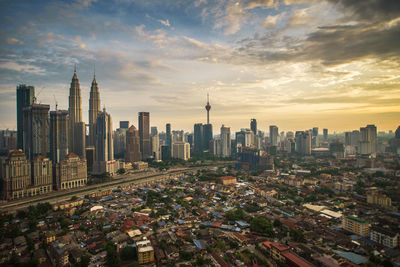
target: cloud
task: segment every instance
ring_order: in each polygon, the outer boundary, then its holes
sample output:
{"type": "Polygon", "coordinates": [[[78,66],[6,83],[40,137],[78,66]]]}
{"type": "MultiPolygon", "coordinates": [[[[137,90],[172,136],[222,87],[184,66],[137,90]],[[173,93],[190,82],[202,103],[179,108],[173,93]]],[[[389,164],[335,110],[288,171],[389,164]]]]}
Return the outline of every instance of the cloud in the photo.
{"type": "Polygon", "coordinates": [[[19,39],[12,37],[10,37],[6,39],[6,42],[9,44],[17,44],[22,45],[23,43],[22,41],[18,40],[19,39]]]}
{"type": "Polygon", "coordinates": [[[251,0],[247,2],[246,9],[253,9],[257,7],[270,8],[278,8],[279,4],[279,1],[277,0],[251,0]]]}
{"type": "Polygon", "coordinates": [[[0,69],[6,69],[21,72],[31,73],[39,75],[44,75],[47,73],[46,72],[43,68],[36,66],[28,64],[20,64],[15,62],[9,61],[2,61],[4,62],[0,62],[0,69]]]}
{"type": "Polygon", "coordinates": [[[229,35],[237,33],[241,28],[241,24],[245,22],[250,16],[250,14],[246,12],[241,2],[231,2],[226,6],[225,10],[225,14],[221,17],[217,18],[214,27],[216,29],[224,28],[224,34],[229,35]]]}
{"type": "Polygon", "coordinates": [[[286,15],[287,13],[285,12],[283,12],[273,16],[271,15],[267,16],[264,21],[263,20],[262,26],[266,27],[271,28],[275,27],[277,23],[281,21],[286,15]]]}
{"type": "Polygon", "coordinates": [[[152,32],[150,31],[145,31],[145,27],[147,27],[143,24],[140,25],[135,27],[136,32],[142,39],[143,40],[149,41],[159,47],[162,48],[169,44],[171,42],[176,39],[172,37],[168,37],[166,32],[164,30],[158,29],[152,32]]]}
{"type": "Polygon", "coordinates": [[[165,26],[170,27],[171,26],[169,20],[168,19],[166,20],[160,20],[162,19],[158,20],[159,22],[165,26]]]}

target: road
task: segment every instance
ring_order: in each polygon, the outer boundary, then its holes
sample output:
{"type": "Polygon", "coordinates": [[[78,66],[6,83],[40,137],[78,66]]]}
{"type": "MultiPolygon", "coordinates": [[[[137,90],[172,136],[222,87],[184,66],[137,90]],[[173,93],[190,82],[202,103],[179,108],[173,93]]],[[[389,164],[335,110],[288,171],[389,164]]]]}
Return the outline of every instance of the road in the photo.
{"type": "Polygon", "coordinates": [[[10,201],[0,204],[0,212],[14,212],[20,209],[23,209],[35,204],[47,202],[53,204],[67,200],[68,200],[73,196],[81,197],[93,193],[116,189],[119,187],[127,186],[131,185],[136,186],[146,185],[147,184],[169,180],[186,173],[193,173],[200,169],[212,168],[223,164],[221,164],[208,166],[196,167],[187,168],[168,172],[149,172],[133,174],[125,174],[120,176],[112,181],[105,183],[87,186],[68,190],[59,191],[55,191],[45,194],[23,199],[10,201]]]}

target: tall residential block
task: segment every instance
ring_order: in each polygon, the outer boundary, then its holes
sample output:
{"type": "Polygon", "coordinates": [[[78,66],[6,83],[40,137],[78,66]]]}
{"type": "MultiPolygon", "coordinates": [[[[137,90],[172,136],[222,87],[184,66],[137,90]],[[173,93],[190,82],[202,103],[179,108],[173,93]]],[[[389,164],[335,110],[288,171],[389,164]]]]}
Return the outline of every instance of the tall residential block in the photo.
{"type": "Polygon", "coordinates": [[[212,124],[204,124],[203,127],[203,138],[202,142],[203,146],[203,151],[208,150],[209,150],[210,144],[210,142],[213,138],[212,124]]]}
{"type": "Polygon", "coordinates": [[[169,151],[165,152],[171,154],[172,152],[172,140],[171,125],[172,124],[168,123],[166,125],[166,145],[168,146],[168,150],[169,151]]]}
{"type": "Polygon", "coordinates": [[[172,148],[173,153],[172,154],[172,158],[176,158],[181,159],[186,161],[187,160],[190,158],[190,144],[186,142],[175,142],[173,145],[173,150],[172,148]]]}
{"type": "Polygon", "coordinates": [[[148,112],[139,112],[138,117],[139,127],[140,145],[142,157],[142,160],[144,160],[151,156],[150,137],[150,113],[148,112]]]}
{"type": "Polygon", "coordinates": [[[129,162],[133,163],[141,160],[140,142],[140,138],[139,133],[135,126],[131,125],[126,134],[126,145],[125,160],[127,163],[129,162]]]}
{"type": "Polygon", "coordinates": [[[252,118],[254,119],[251,119],[250,126],[251,131],[253,132],[256,137],[257,133],[257,123],[256,119],[252,118]]]}
{"type": "Polygon", "coordinates": [[[377,144],[377,129],[375,125],[368,125],[365,127],[361,127],[360,129],[359,150],[359,154],[363,155],[364,156],[369,156],[374,157],[376,156],[377,144]]]}
{"type": "Polygon", "coordinates": [[[46,157],[50,151],[50,140],[49,113],[50,105],[35,104],[31,104],[33,105],[23,108],[23,151],[26,153],[28,160],[32,160],[35,156],[40,155],[46,157]]]}
{"type": "Polygon", "coordinates": [[[156,127],[151,127],[151,148],[152,156],[153,156],[155,160],[160,160],[160,145],[158,132],[156,127]]]}
{"type": "Polygon", "coordinates": [[[17,105],[17,145],[18,149],[23,149],[23,108],[32,105],[34,102],[34,94],[35,90],[33,86],[28,86],[24,84],[22,84],[17,86],[16,92],[17,96],[16,95],[17,105]]]}
{"type": "Polygon", "coordinates": [[[54,164],[55,163],[62,161],[69,152],[68,147],[68,122],[69,124],[68,111],[66,110],[57,110],[50,112],[50,157],[54,164]]]}
{"type": "Polygon", "coordinates": [[[323,131],[323,135],[324,141],[327,141],[328,137],[328,129],[324,128],[323,131]]]}
{"type": "Polygon", "coordinates": [[[221,142],[221,156],[223,157],[227,157],[231,156],[231,139],[230,128],[223,125],[222,124],[221,131],[221,136],[220,134],[221,142]]]}

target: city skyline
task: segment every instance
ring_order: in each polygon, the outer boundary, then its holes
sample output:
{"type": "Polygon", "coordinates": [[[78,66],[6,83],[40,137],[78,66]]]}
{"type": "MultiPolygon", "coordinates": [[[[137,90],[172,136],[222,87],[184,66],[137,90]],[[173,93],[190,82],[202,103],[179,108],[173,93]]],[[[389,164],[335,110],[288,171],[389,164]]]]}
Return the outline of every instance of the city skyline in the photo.
{"type": "Polygon", "coordinates": [[[168,121],[174,129],[182,129],[192,132],[194,123],[207,123],[205,106],[209,92],[211,105],[210,122],[218,130],[223,123],[234,132],[242,128],[250,128],[250,118],[256,118],[259,130],[266,131],[270,125],[276,125],[280,131],[309,129],[313,127],[328,128],[330,133],[353,130],[374,123],[380,131],[396,130],[400,114],[400,80],[398,39],[400,6],[398,1],[306,1],[205,1],[186,2],[182,1],[118,1],[114,3],[84,0],[68,3],[57,1],[17,2],[7,1],[3,3],[1,22],[3,26],[0,48],[0,128],[16,129],[16,86],[21,83],[34,86],[38,103],[49,104],[54,111],[56,98],[59,109],[67,109],[70,80],[76,63],[81,90],[82,106],[82,121],[88,124],[89,92],[96,64],[96,76],[102,101],[115,122],[128,120],[138,128],[137,114],[142,111],[151,112],[151,125],[163,129],[168,121]]]}

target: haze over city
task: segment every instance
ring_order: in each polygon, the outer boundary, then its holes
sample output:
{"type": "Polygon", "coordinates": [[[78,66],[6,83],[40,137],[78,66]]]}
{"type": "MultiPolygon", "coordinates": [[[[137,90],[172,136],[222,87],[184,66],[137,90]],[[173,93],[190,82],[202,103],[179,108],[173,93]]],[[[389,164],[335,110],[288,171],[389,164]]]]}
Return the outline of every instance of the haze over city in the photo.
{"type": "Polygon", "coordinates": [[[193,122],[205,122],[206,94],[210,93],[211,121],[217,129],[222,123],[236,130],[248,126],[249,118],[257,118],[259,129],[266,130],[268,125],[278,125],[281,130],[308,129],[314,126],[329,128],[331,132],[355,129],[373,122],[379,130],[396,130],[400,114],[400,70],[399,66],[400,34],[400,1],[355,1],[345,0],[309,1],[305,0],[193,1],[130,1],[126,0],[104,1],[83,0],[79,1],[1,1],[0,82],[0,128],[16,129],[15,87],[21,83],[35,86],[38,102],[49,104],[55,109],[55,98],[60,109],[67,109],[70,83],[76,63],[82,92],[83,121],[88,121],[88,107],[89,91],[95,67],[102,104],[113,117],[113,121],[128,120],[136,125],[138,111],[151,111],[151,125],[164,129],[165,122],[171,122],[174,129],[193,130],[193,122]]]}

